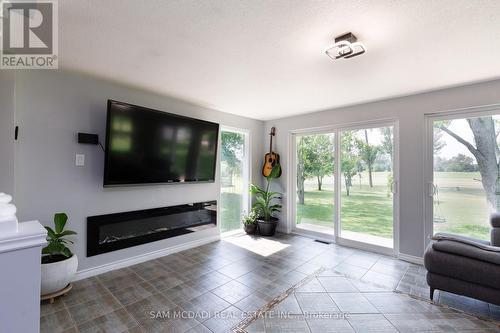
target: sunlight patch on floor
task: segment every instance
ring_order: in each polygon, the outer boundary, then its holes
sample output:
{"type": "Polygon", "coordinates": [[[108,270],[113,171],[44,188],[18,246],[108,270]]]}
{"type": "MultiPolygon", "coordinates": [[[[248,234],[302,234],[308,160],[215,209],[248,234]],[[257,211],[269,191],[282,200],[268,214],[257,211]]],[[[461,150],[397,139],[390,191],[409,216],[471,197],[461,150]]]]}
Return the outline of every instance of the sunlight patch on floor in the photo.
{"type": "Polygon", "coordinates": [[[228,242],[232,244],[247,250],[262,256],[266,257],[276,253],[290,246],[289,244],[285,244],[280,242],[276,240],[265,238],[258,236],[251,236],[244,234],[240,234],[225,238],[224,241],[228,242]]]}

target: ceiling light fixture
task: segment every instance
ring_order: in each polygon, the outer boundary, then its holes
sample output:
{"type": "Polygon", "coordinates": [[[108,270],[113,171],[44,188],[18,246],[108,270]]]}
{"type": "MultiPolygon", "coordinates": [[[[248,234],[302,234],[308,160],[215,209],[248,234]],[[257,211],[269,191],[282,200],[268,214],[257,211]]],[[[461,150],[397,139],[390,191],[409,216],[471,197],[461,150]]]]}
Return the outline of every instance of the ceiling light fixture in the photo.
{"type": "Polygon", "coordinates": [[[325,51],[326,55],[330,57],[332,60],[345,59],[351,58],[362,54],[366,52],[366,47],[362,43],[357,41],[357,37],[350,32],[342,35],[335,38],[335,44],[329,47],[325,51]]]}

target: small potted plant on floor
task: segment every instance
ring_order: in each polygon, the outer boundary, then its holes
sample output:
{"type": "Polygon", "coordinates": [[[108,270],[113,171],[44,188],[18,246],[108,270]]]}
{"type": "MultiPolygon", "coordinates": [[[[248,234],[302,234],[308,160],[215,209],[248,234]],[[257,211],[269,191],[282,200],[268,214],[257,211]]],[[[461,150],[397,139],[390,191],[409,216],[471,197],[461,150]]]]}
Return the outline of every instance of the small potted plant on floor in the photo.
{"type": "Polygon", "coordinates": [[[54,217],[54,229],[46,226],[48,245],[42,249],[41,268],[41,294],[45,295],[54,293],[63,289],[72,281],[77,270],[78,262],[77,256],[71,252],[71,251],[66,245],[73,242],[66,237],[77,233],[70,230],[64,230],[68,217],[65,213],[57,213],[54,217]]]}
{"type": "Polygon", "coordinates": [[[257,220],[258,216],[257,212],[253,209],[248,214],[244,213],[242,216],[242,221],[244,228],[244,230],[247,234],[252,235],[256,233],[257,227],[257,220]]]}
{"type": "Polygon", "coordinates": [[[282,205],[279,203],[281,199],[281,193],[270,191],[270,187],[271,181],[279,176],[281,172],[281,168],[279,164],[276,164],[273,168],[269,176],[266,177],[266,186],[264,190],[252,184],[250,190],[250,191],[254,196],[254,202],[253,209],[257,212],[258,216],[257,221],[259,233],[263,236],[274,236],[278,222],[278,218],[274,217],[274,214],[281,211],[282,205]]]}

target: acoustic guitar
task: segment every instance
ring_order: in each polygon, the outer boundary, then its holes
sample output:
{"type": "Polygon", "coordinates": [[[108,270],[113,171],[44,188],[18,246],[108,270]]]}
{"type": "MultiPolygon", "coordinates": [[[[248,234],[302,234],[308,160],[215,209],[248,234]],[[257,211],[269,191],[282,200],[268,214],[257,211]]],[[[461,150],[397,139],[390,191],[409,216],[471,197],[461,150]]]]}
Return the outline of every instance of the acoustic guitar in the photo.
{"type": "MultiPolygon", "coordinates": [[[[274,166],[280,163],[280,155],[272,151],[273,145],[273,136],[274,138],[276,132],[276,128],[272,126],[270,134],[269,132],[270,138],[270,145],[269,152],[265,154],[264,163],[262,170],[262,174],[264,177],[268,177],[271,173],[272,170],[274,166]]],[[[276,177],[281,177],[281,167],[279,173],[276,177]]]]}

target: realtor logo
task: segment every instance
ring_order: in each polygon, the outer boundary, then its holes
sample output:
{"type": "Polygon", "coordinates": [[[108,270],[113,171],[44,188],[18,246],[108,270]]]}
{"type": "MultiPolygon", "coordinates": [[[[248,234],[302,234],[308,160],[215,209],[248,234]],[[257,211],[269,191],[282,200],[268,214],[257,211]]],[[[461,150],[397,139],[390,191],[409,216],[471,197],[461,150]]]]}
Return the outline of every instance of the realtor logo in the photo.
{"type": "Polygon", "coordinates": [[[37,1],[9,0],[1,3],[2,32],[0,69],[54,69],[58,68],[58,59],[57,55],[58,47],[58,42],[57,27],[58,19],[57,2],[53,0],[37,1]]]}

